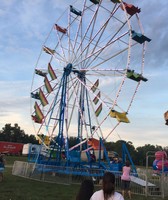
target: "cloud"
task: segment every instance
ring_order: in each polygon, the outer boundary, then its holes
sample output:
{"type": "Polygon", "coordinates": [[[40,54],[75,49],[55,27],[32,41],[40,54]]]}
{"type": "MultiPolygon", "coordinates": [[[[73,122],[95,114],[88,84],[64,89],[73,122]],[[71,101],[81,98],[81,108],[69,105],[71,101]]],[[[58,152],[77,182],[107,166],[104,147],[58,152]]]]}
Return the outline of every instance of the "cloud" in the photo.
{"type": "Polygon", "coordinates": [[[0,103],[0,126],[2,127],[7,123],[9,123],[13,125],[16,123],[28,134],[33,133],[33,127],[31,122],[30,111],[30,100],[29,91],[28,93],[30,87],[27,81],[15,81],[9,82],[11,81],[5,82],[7,81],[1,81],[0,84],[0,88],[3,95],[1,96],[0,103]]]}
{"type": "Polygon", "coordinates": [[[140,19],[142,19],[144,29],[147,36],[153,40],[148,44],[147,51],[147,65],[150,65],[150,67],[155,68],[159,68],[167,66],[168,62],[168,56],[167,52],[168,44],[168,39],[167,35],[168,29],[168,22],[166,18],[167,14],[168,1],[161,1],[158,6],[158,1],[154,0],[156,1],[143,1],[142,6],[142,11],[140,14],[140,19]]]}

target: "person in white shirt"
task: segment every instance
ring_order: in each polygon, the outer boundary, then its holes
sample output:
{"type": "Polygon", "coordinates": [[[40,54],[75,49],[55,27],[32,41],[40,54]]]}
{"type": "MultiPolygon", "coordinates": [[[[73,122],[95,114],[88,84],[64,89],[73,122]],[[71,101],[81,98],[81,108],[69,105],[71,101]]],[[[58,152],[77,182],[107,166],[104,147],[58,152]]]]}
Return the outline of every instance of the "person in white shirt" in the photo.
{"type": "Polygon", "coordinates": [[[119,193],[115,191],[115,176],[114,174],[110,172],[106,172],[103,177],[102,188],[102,189],[94,193],[90,199],[91,200],[124,200],[123,196],[119,193]]]}

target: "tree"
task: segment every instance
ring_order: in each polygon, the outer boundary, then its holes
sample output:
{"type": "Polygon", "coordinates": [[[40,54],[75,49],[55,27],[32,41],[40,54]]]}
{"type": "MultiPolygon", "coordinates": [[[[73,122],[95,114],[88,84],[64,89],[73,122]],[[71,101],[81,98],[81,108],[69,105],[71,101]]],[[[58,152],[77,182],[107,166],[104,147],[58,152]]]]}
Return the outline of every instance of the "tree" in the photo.
{"type": "Polygon", "coordinates": [[[78,143],[76,142],[79,142],[77,137],[70,137],[69,140],[69,146],[70,148],[75,145],[78,143]]]}
{"type": "MultiPolygon", "coordinates": [[[[149,144],[145,144],[145,145],[141,147],[137,147],[137,156],[138,160],[137,165],[145,166],[146,164],[146,156],[147,152],[155,152],[163,149],[162,148],[161,146],[156,146],[156,147],[153,145],[149,144]]],[[[152,161],[153,163],[154,158],[149,160],[149,165],[152,165],[152,161]]]]}
{"type": "Polygon", "coordinates": [[[35,137],[34,135],[30,135],[30,136],[26,134],[25,134],[24,130],[20,130],[22,129],[18,126],[17,122],[16,124],[13,125],[15,126],[11,126],[11,124],[6,124],[5,127],[4,126],[0,132],[0,141],[16,142],[19,143],[32,143],[37,144],[38,142],[35,137]]]}
{"type": "MultiPolygon", "coordinates": [[[[137,152],[134,146],[133,147],[133,143],[130,141],[127,142],[123,140],[119,140],[116,142],[106,142],[105,145],[107,151],[114,151],[118,153],[119,157],[122,157],[122,144],[125,143],[128,150],[130,154],[133,161],[134,163],[135,161],[137,156],[137,152]]],[[[127,158],[128,160],[128,157],[127,158]]]]}

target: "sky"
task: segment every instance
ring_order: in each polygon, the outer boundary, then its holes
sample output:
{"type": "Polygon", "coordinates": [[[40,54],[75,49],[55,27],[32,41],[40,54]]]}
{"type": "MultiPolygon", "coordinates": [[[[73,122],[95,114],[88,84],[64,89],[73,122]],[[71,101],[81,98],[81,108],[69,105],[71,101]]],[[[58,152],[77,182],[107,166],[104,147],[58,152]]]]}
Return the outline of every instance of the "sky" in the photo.
{"type": "MultiPolygon", "coordinates": [[[[35,134],[31,120],[30,105],[30,93],[34,70],[42,46],[52,26],[67,8],[71,3],[73,6],[73,0],[17,0],[1,0],[0,9],[0,90],[1,94],[0,103],[0,131],[9,122],[13,126],[16,122],[26,134],[35,134]]],[[[168,27],[167,14],[168,0],[163,0],[159,2],[156,0],[143,0],[139,1],[135,0],[128,0],[127,3],[131,3],[141,8],[140,19],[146,35],[153,40],[147,46],[145,57],[145,68],[144,73],[148,80],[146,83],[141,85],[136,95],[135,101],[131,108],[129,119],[131,119],[131,123],[124,127],[124,132],[116,131],[120,138],[127,141],[132,141],[134,146],[142,146],[146,144],[168,146],[167,133],[168,135],[168,126],[165,125],[164,114],[168,109],[168,91],[167,87],[168,81],[168,36],[167,38],[168,27]]]]}

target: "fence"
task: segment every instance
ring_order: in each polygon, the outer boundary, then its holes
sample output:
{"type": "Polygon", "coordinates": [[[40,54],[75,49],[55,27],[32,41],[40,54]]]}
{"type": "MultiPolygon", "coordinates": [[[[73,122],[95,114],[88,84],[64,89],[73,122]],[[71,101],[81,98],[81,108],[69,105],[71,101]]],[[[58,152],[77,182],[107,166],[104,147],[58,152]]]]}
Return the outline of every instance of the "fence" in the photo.
{"type": "MultiPolygon", "coordinates": [[[[52,166],[35,164],[34,163],[30,163],[19,161],[15,161],[14,166],[13,164],[12,174],[18,176],[31,179],[38,180],[46,182],[54,182],[60,184],[80,184],[83,179],[90,178],[95,182],[95,185],[99,185],[101,184],[101,180],[104,173],[104,170],[94,169],[80,169],[78,170],[73,168],[65,167],[52,166]],[[80,175],[85,173],[90,175],[87,176],[89,177],[80,175]]],[[[146,173],[146,170],[142,170],[138,169],[138,174],[131,174],[131,193],[146,196],[153,196],[160,197],[164,198],[164,197],[168,196],[168,178],[167,174],[163,173],[158,175],[153,173],[153,170],[148,170],[146,173]]],[[[121,172],[114,172],[116,175],[116,189],[117,191],[121,191],[121,172]]]]}

